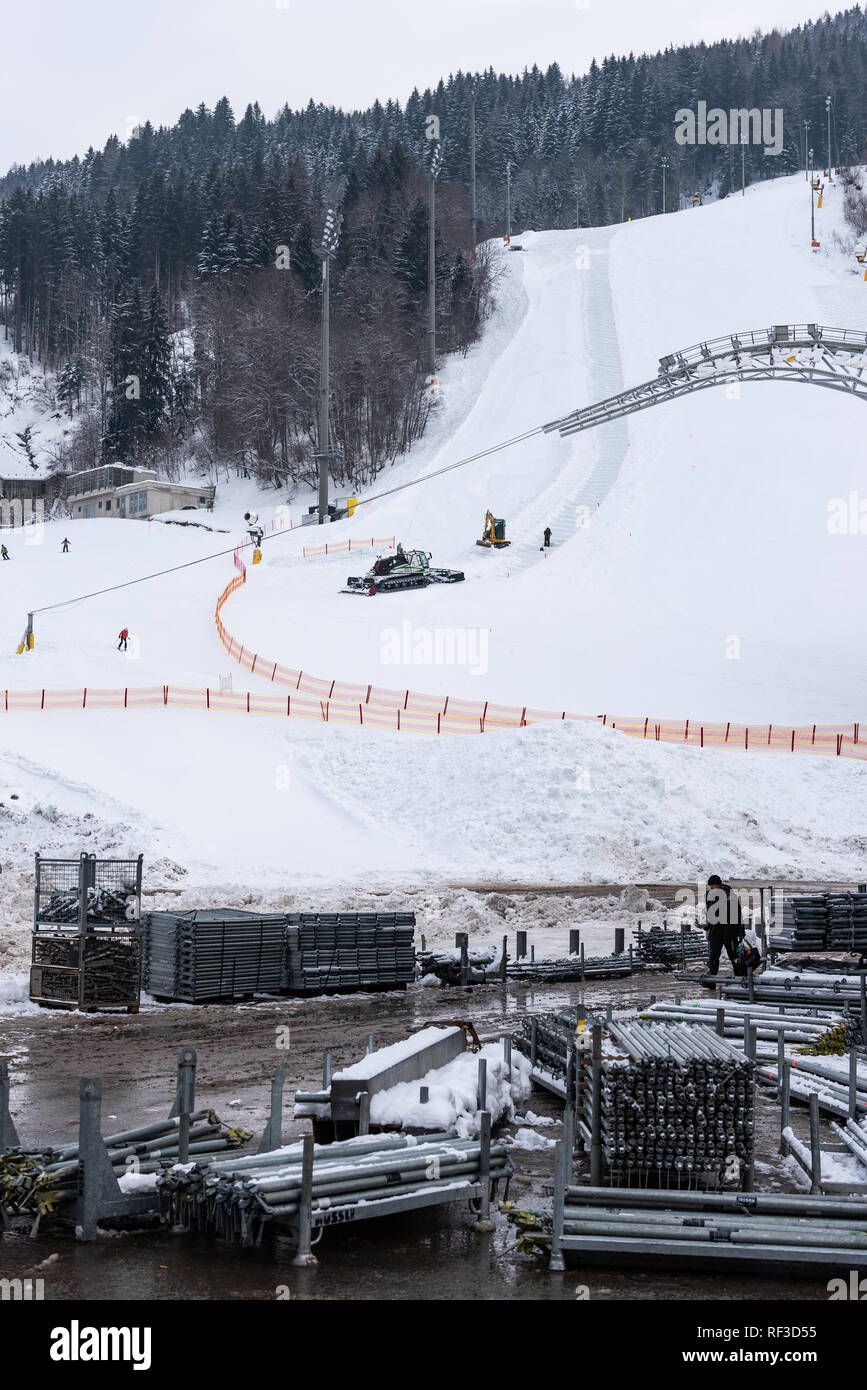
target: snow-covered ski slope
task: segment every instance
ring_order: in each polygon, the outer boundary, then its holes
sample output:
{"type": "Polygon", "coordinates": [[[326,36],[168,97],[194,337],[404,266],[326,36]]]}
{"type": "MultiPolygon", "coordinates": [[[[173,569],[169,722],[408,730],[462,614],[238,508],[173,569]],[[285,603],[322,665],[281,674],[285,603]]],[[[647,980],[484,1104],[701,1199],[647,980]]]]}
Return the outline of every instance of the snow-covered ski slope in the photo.
{"type": "MultiPolygon", "coordinates": [[[[804,386],[767,383],[702,393],[568,439],[545,434],[361,507],[350,521],[268,539],[264,559],[223,612],[228,628],[250,648],[321,677],[583,712],[773,722],[835,722],[865,717],[865,662],[861,612],[867,538],[828,531],[828,503],[866,490],[864,403],[804,386]],[[371,598],[339,594],[347,574],[366,570],[366,554],[302,559],[303,544],[388,534],[431,551],[436,564],[465,570],[466,583],[371,598]],[[476,547],[486,508],[506,518],[511,547],[498,553],[476,547]],[[439,630],[467,662],[427,660],[439,630]],[[540,551],[545,524],[554,529],[554,550],[540,551]]],[[[547,727],[477,740],[418,739],[265,720],[159,711],[0,716],[0,782],[26,782],[15,814],[33,826],[34,848],[70,841],[89,788],[97,818],[153,854],[171,855],[214,884],[246,876],[287,883],[319,875],[485,875],[584,879],[708,870],[860,874],[867,834],[865,769],[841,762],[645,746],[593,726],[547,727]],[[33,809],[54,802],[63,811],[58,825],[33,809]]],[[[443,364],[441,402],[419,447],[379,477],[369,496],[405,483],[654,375],[660,355],[724,333],[793,321],[867,327],[867,286],[842,254],[810,254],[808,185],[796,176],[704,208],[607,229],[523,235],[521,252],[504,252],[496,312],[468,357],[443,364]]],[[[251,506],[267,519],[270,499],[235,484],[221,495],[213,521],[230,535],[136,521],[49,524],[41,545],[9,544],[14,558],[1,566],[0,686],[215,685],[231,665],[213,629],[214,600],[233,573],[230,556],[38,618],[36,651],[13,657],[27,611],[215,552],[240,537],[240,515],[251,506]],[[122,624],[137,639],[128,658],[113,649],[122,624]]],[[[831,189],[818,222],[823,243],[841,222],[841,189],[831,189]]],[[[268,682],[234,668],[234,687],[266,688],[268,682]]]]}
{"type": "MultiPolygon", "coordinates": [[[[333,596],[347,568],[345,559],[307,561],[296,581],[293,542],[284,542],[226,616],[246,644],[318,674],[419,688],[525,704],[602,713],[784,722],[858,719],[864,710],[865,659],[857,641],[855,609],[864,574],[862,536],[830,533],[828,504],[864,487],[863,445],[867,424],[863,402],[797,384],[749,383],[738,392],[708,391],[576,437],[540,436],[366,508],[333,534],[389,533],[433,551],[435,562],[465,568],[468,585],[391,597],[387,605],[333,596]],[[385,668],[378,660],[383,629],[404,623],[487,631],[488,669],[476,674],[444,666],[385,668]],[[475,547],[486,505],[506,519],[512,546],[498,554],[475,547]],[[292,569],[292,597],[273,632],[285,568],[292,569]],[[554,529],[555,551],[539,551],[546,523],[554,529]]],[[[486,374],[477,382],[478,361],[450,364],[444,374],[445,418],[453,395],[472,406],[438,448],[434,434],[409,467],[423,474],[654,374],[660,355],[727,332],[798,321],[867,328],[867,284],[842,257],[812,256],[803,234],[807,184],[794,177],[711,206],[608,230],[524,236],[524,251],[509,256],[502,301],[527,305],[507,344],[477,350],[486,374]]],[[[823,212],[834,218],[839,190],[832,189],[823,212]]]]}

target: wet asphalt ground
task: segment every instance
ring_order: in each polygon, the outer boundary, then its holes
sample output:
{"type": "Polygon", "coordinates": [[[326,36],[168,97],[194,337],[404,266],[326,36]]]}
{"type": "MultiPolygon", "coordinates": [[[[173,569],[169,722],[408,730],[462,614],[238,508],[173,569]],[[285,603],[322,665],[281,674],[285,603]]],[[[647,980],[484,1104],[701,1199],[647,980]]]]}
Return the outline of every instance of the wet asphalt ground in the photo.
{"type": "MultiPolygon", "coordinates": [[[[586,1267],[552,1275],[540,1259],[516,1251],[516,1232],[501,1215],[494,1234],[478,1235],[464,1204],[328,1231],[316,1250],[318,1265],[310,1270],[293,1269],[289,1244],[278,1236],[249,1251],[200,1235],[176,1235],[156,1224],[102,1234],[92,1245],[76,1242],[70,1229],[55,1223],[34,1237],[20,1224],[0,1234],[0,1278],[43,1278],[46,1299],[201,1300],[480,1300],[574,1300],[586,1284],[591,1299],[662,1300],[827,1300],[828,1273],[757,1274],[586,1267]]],[[[323,1049],[331,1049],[336,1069],[359,1058],[369,1033],[383,1046],[432,1021],[471,1020],[484,1042],[516,1028],[522,1016],[549,1012],[581,1000],[581,985],[508,985],[445,990],[413,988],[403,993],[257,1002],[235,1006],[171,1007],[131,1015],[77,1015],[57,1012],[0,1020],[0,1056],[10,1060],[13,1118],[23,1144],[70,1142],[77,1134],[79,1076],[102,1078],[102,1132],[115,1131],[167,1116],[174,1097],[176,1057],[181,1046],[197,1048],[197,1102],[212,1106],[224,1121],[251,1129],[257,1141],[266,1120],[270,1081],[278,1061],[287,1062],[288,1082],[284,1106],[284,1143],[303,1134],[307,1122],[291,1120],[293,1091],[320,1088],[323,1049]]],[[[663,974],[586,984],[582,994],[587,1007],[635,1008],[651,998],[701,993],[700,987],[663,974]]],[[[515,1151],[511,1155],[516,1168],[509,1195],[521,1207],[550,1206],[554,1150],[515,1151]]],[[[759,1092],[756,1187],[792,1188],[791,1169],[782,1169],[777,1155],[779,1115],[771,1092],[759,1092]]],[[[548,1093],[536,1089],[524,1108],[559,1119],[561,1105],[548,1093]]],[[[794,1127],[804,1133],[804,1117],[794,1111],[794,1127]]],[[[559,1127],[540,1131],[559,1138],[559,1127]]],[[[497,1131],[514,1134],[515,1124],[497,1131]]]]}

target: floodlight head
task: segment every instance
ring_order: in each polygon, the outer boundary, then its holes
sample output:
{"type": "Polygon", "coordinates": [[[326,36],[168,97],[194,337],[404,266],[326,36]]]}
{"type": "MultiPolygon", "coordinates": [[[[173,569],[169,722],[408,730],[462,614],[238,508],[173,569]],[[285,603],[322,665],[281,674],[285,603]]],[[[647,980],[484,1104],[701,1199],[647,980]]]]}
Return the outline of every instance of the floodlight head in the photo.
{"type": "Polygon", "coordinates": [[[337,251],[342,221],[342,214],[335,214],[334,210],[330,207],[326,213],[325,223],[322,240],[322,251],[327,256],[337,251]]]}
{"type": "Polygon", "coordinates": [[[432,145],[429,169],[430,177],[434,179],[438,177],[442,167],[443,161],[443,145],[441,141],[437,141],[432,145]]]}

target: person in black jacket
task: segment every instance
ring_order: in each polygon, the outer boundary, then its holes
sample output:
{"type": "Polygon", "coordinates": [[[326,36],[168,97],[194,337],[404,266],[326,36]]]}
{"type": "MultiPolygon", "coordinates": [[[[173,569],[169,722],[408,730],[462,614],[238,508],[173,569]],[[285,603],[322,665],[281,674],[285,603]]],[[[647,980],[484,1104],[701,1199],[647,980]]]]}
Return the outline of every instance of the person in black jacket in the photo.
{"type": "Polygon", "coordinates": [[[708,878],[706,896],[706,921],[708,936],[709,957],[708,974],[713,976],[717,975],[723,947],[734,967],[738,945],[745,937],[740,903],[737,892],[728,884],[723,882],[719,875],[713,874],[708,878]]]}

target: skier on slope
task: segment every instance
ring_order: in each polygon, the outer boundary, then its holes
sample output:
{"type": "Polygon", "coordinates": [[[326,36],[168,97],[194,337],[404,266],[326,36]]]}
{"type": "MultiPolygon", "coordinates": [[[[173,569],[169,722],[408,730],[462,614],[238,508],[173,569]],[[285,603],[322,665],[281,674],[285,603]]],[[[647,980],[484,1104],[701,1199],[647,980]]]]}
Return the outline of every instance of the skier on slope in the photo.
{"type": "Polygon", "coordinates": [[[129,634],[127,627],[123,627],[118,634],[119,638],[117,650],[127,650],[127,645],[129,634]]]}
{"type": "Polygon", "coordinates": [[[2,557],[2,560],[9,560],[10,558],[6,545],[2,544],[0,547],[0,557],[2,557]]]}
{"type": "Polygon", "coordinates": [[[550,527],[546,527],[543,534],[544,538],[544,547],[550,547],[551,539],[552,532],[550,527]]]}
{"type": "Polygon", "coordinates": [[[69,542],[67,538],[64,538],[62,544],[62,553],[68,553],[69,549],[69,542]]]}

